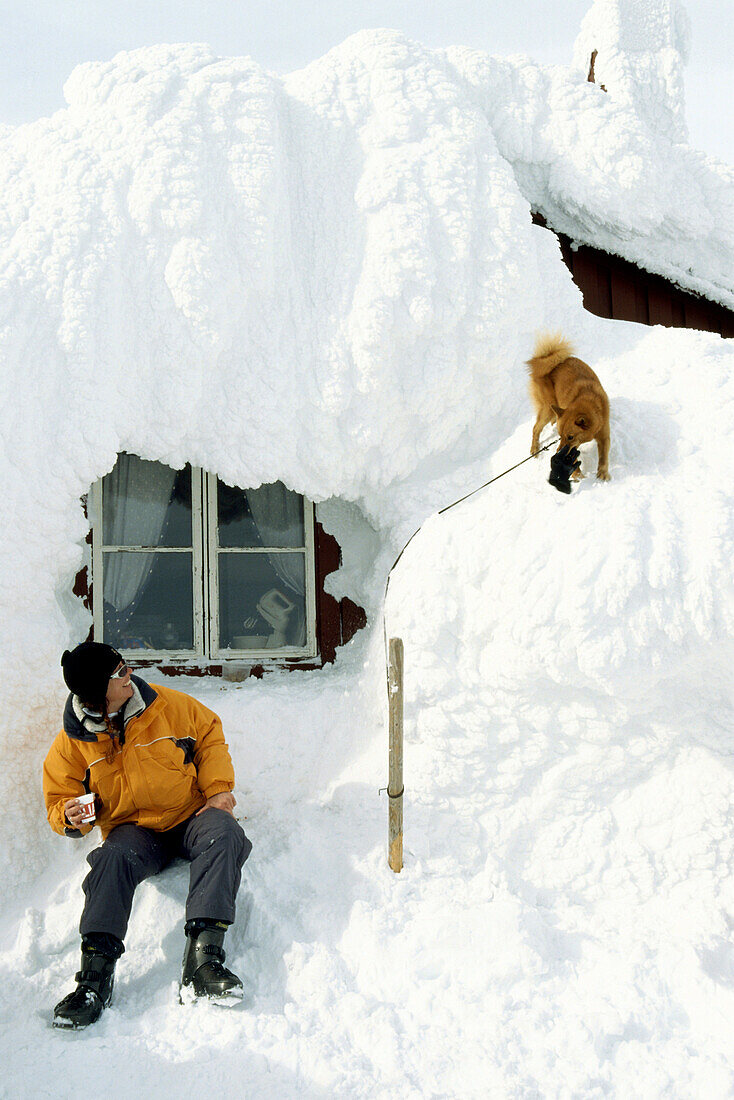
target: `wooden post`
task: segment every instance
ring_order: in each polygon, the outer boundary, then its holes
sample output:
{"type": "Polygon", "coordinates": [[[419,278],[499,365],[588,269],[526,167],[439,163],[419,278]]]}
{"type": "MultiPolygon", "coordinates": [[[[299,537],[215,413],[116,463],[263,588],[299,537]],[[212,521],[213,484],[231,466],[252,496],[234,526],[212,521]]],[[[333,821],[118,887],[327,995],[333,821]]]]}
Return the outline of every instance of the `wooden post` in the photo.
{"type": "Polygon", "coordinates": [[[389,842],[388,859],[391,869],[396,873],[401,871],[403,864],[403,667],[404,650],[402,638],[390,638],[389,645],[388,692],[389,698],[389,776],[387,789],[389,804],[389,842]]]}

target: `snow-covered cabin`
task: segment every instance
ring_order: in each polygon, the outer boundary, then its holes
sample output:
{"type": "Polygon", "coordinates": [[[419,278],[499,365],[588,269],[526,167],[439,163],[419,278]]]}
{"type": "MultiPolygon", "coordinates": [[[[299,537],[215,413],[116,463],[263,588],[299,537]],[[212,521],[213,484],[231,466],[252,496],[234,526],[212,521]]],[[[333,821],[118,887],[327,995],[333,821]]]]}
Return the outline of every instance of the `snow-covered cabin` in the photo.
{"type": "Polygon", "coordinates": [[[431,50],[392,31],[361,32],[303,70],[282,78],[203,46],[156,46],[74,70],[62,112],[0,134],[0,329],[4,538],[0,542],[3,611],[0,859],[9,912],[1,956],[9,1089],[20,1095],[43,1053],[46,1092],[79,1075],[72,1048],[50,1047],[38,998],[54,1002],[75,963],[81,856],[49,833],[39,801],[39,766],[64,704],[58,655],[95,625],[133,654],[198,671],[319,663],[319,592],[364,622],[330,665],[300,675],[176,680],[222,714],[238,777],[237,796],[256,847],[245,878],[250,925],[231,930],[233,960],[248,977],[251,1011],[185,1026],[169,995],[179,946],[181,874],[142,887],[113,1007],[85,1054],[85,1073],[121,1096],[143,1091],[186,1095],[217,1080],[246,1084],[252,1095],[731,1095],[732,771],[734,348],[720,334],[603,318],[587,310],[549,227],[581,249],[594,247],[728,311],[734,306],[734,172],[685,143],[681,72],[688,32],[676,0],[595,0],[569,68],[463,49],[431,50]],[[441,516],[438,511],[528,455],[531,423],[524,364],[539,328],[561,329],[599,373],[612,401],[611,483],[586,479],[567,500],[548,487],[545,461],[528,463],[441,516]],[[399,878],[384,869],[384,618],[406,651],[406,868],[399,878]],[[83,566],[91,570],[91,610],[74,590],[83,566]],[[319,565],[319,526],[331,538],[329,568],[319,565]],[[389,567],[418,527],[389,584],[389,567]]]}
{"type": "MultiPolygon", "coordinates": [[[[322,399],[342,433],[331,463],[345,445],[362,454],[359,417],[346,413],[357,395],[373,393],[377,418],[384,395],[374,381],[381,370],[402,376],[406,356],[434,376],[447,356],[459,372],[467,319],[477,295],[472,273],[510,285],[491,223],[481,224],[481,187],[489,208],[497,204],[494,176],[505,175],[503,203],[529,242],[528,218],[555,230],[586,307],[599,316],[732,332],[727,171],[686,147],[680,73],[687,49],[686,17],[676,2],[655,8],[598,0],[584,22],[570,70],[544,70],[526,59],[506,62],[465,50],[425,51],[388,32],[360,35],[304,72],[280,82],[247,63],[214,59],[205,48],[162,47],[79,68],[67,84],[68,110],[38,124],[31,148],[29,127],[7,136],[9,255],[24,255],[23,295],[34,281],[52,348],[88,381],[123,370],[144,401],[153,386],[169,437],[198,407],[211,423],[155,448],[150,430],[136,448],[125,436],[139,433],[140,411],[134,409],[99,469],[114,467],[80,491],[92,527],[71,585],[92,619],[75,614],[75,634],[111,641],[141,667],[236,676],[273,667],[318,668],[367,621],[361,594],[342,584],[333,596],[327,580],[338,568],[341,549],[319,519],[318,497],[331,490],[329,476],[303,491],[320,433],[301,444],[302,462],[275,458],[293,437],[285,406],[322,399]],[[195,374],[194,390],[168,402],[164,391],[179,365],[195,374]],[[236,408],[239,420],[218,443],[227,465],[202,442],[236,408]],[[216,412],[200,405],[201,389],[220,394],[216,412]],[[243,376],[248,406],[234,395],[243,376]],[[451,111],[464,120],[450,135],[451,111]],[[43,220],[42,238],[33,237],[35,219],[43,220]],[[395,77],[404,69],[416,88],[395,77]],[[444,264],[443,284],[431,269],[444,264]],[[438,165],[442,140],[449,156],[438,165]]],[[[472,336],[474,358],[494,335],[483,321],[472,336]]],[[[521,322],[527,334],[544,319],[536,310],[521,322]]],[[[383,454],[390,442],[378,431],[372,442],[383,454]]]]}

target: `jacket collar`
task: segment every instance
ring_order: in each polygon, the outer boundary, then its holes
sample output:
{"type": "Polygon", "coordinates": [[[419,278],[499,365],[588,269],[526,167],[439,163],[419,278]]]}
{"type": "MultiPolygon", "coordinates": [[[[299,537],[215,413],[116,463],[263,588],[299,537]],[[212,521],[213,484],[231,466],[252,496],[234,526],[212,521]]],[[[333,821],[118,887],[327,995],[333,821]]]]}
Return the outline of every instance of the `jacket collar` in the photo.
{"type": "MultiPolygon", "coordinates": [[[[97,718],[85,711],[78,696],[70,694],[65,705],[63,720],[64,731],[73,739],[89,742],[97,742],[99,734],[107,734],[107,727],[97,718]]],[[[138,676],[131,675],[131,682],[133,686],[133,695],[125,704],[122,710],[123,728],[126,728],[130,720],[143,713],[154,701],[158,696],[156,691],[138,676]]]]}

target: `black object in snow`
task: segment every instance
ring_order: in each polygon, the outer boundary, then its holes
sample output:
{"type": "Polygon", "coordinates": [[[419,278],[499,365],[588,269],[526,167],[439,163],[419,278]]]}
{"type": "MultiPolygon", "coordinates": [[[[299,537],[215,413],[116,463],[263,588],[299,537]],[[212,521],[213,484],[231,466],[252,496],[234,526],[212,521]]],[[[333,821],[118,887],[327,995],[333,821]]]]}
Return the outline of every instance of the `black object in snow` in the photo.
{"type": "Polygon", "coordinates": [[[562,447],[552,456],[550,461],[551,471],[548,481],[555,489],[566,494],[571,494],[570,480],[572,472],[580,468],[579,450],[567,444],[562,447]]]}

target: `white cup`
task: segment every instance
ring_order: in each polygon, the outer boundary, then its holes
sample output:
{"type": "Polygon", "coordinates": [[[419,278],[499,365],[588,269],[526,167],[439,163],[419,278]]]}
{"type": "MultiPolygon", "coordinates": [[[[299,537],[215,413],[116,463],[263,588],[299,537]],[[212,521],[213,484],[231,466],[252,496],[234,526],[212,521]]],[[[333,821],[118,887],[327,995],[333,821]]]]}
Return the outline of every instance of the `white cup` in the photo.
{"type": "Polygon", "coordinates": [[[94,792],[79,797],[76,802],[82,810],[81,824],[88,824],[96,821],[95,796],[94,792]]]}

